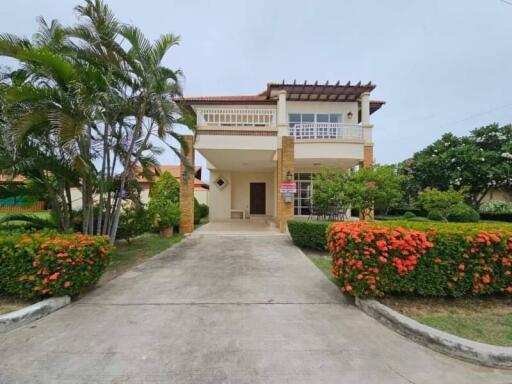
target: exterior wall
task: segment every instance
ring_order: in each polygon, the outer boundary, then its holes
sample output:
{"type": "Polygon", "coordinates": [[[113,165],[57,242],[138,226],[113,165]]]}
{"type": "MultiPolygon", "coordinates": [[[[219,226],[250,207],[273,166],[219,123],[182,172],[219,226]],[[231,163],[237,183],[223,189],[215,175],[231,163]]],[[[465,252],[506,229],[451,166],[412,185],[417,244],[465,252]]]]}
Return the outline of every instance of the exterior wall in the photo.
{"type": "Polygon", "coordinates": [[[350,143],[338,143],[328,142],[304,143],[300,141],[295,141],[295,159],[347,159],[364,160],[364,148],[362,144],[350,143]]]}
{"type": "Polygon", "coordinates": [[[273,172],[231,172],[231,209],[244,209],[247,215],[250,211],[250,182],[264,182],[266,185],[266,210],[265,214],[271,216],[275,216],[274,205],[274,194],[275,186],[273,176],[273,172]]]}
{"type": "Polygon", "coordinates": [[[490,201],[501,200],[501,201],[512,202],[512,191],[508,191],[501,189],[492,189],[482,198],[482,203],[490,201]]]}
{"type": "Polygon", "coordinates": [[[195,197],[200,204],[210,205],[209,204],[209,190],[205,189],[195,189],[194,194],[195,197]]]}
{"type": "Polygon", "coordinates": [[[211,220],[226,220],[230,218],[231,200],[231,191],[232,185],[231,172],[227,171],[227,172],[216,170],[210,170],[210,194],[209,192],[210,208],[209,215],[211,220]],[[227,185],[221,190],[215,185],[215,181],[221,176],[227,181],[227,185]]]}

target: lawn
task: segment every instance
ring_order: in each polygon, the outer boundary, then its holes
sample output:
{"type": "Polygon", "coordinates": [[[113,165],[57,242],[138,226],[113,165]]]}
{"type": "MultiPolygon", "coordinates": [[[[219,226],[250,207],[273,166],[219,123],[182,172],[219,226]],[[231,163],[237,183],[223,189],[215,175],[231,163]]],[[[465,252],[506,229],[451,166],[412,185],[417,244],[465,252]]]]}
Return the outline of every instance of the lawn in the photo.
{"type": "Polygon", "coordinates": [[[20,309],[29,305],[33,303],[30,302],[6,297],[0,297],[0,315],[20,309]]]}
{"type": "Polygon", "coordinates": [[[168,248],[182,240],[184,236],[177,234],[167,238],[162,237],[158,234],[146,233],[132,240],[130,244],[123,240],[117,242],[115,249],[112,254],[112,260],[106,272],[101,279],[100,283],[106,282],[118,276],[126,271],[168,248]]]}
{"type": "Polygon", "coordinates": [[[456,299],[397,297],[387,297],[380,299],[382,303],[409,317],[429,326],[433,327],[464,338],[485,343],[503,346],[512,346],[512,297],[491,296],[489,297],[471,297],[456,299]]]}
{"type": "MultiPolygon", "coordinates": [[[[455,299],[440,298],[404,297],[394,297],[388,296],[380,300],[384,304],[401,313],[424,324],[455,335],[479,342],[503,346],[512,346],[512,297],[499,296],[479,297],[471,297],[455,299]]],[[[333,278],[331,271],[331,259],[326,252],[304,249],[302,250],[314,264],[335,284],[339,286],[340,282],[333,278]]]]}

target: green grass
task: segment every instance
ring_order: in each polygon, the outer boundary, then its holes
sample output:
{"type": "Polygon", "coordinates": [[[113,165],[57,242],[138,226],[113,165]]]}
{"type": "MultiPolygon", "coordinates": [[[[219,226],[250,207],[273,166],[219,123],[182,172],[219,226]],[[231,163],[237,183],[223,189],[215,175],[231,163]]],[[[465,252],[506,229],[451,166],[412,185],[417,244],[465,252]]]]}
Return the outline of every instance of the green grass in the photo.
{"type": "Polygon", "coordinates": [[[488,297],[471,297],[455,299],[404,297],[387,297],[381,300],[385,304],[409,317],[434,328],[468,339],[485,343],[503,346],[512,346],[512,298],[500,296],[490,296],[488,297]]]}
{"type": "Polygon", "coordinates": [[[31,302],[22,300],[5,297],[0,297],[0,315],[20,309],[29,305],[32,304],[31,302]]]}
{"type": "Polygon", "coordinates": [[[133,267],[152,257],[177,243],[183,239],[183,235],[175,234],[171,237],[162,237],[158,234],[146,233],[134,239],[129,243],[123,240],[116,243],[116,247],[111,256],[111,262],[101,280],[103,282],[108,281],[118,276],[133,267]]]}

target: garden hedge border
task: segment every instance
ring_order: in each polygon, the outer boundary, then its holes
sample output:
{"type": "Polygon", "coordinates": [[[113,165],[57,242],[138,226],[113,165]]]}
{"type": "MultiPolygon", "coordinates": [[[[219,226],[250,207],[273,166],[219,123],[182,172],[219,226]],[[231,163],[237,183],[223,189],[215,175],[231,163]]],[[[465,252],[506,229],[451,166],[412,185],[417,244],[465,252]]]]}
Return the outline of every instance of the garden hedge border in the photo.
{"type": "Polygon", "coordinates": [[[455,336],[420,323],[399,313],[375,300],[363,300],[356,297],[355,305],[368,315],[394,331],[414,341],[440,353],[469,362],[493,368],[508,369],[512,369],[512,347],[497,346],[478,342],[455,336]]]}

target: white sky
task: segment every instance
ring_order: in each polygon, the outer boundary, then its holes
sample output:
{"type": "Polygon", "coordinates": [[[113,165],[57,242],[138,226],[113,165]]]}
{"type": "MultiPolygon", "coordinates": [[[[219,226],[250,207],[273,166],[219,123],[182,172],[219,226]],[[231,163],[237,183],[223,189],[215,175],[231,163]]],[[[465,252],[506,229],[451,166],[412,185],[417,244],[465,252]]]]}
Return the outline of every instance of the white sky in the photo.
{"type": "MultiPolygon", "coordinates": [[[[170,52],[165,61],[169,67],[183,69],[185,77],[185,95],[211,95],[254,94],[263,90],[269,81],[305,81],[371,81],[378,85],[371,98],[385,100],[387,104],[373,115],[375,152],[378,163],[389,163],[403,160],[449,131],[459,135],[491,122],[510,123],[512,117],[512,6],[501,0],[321,0],[314,1],[294,0],[143,0],[107,0],[119,19],[138,25],[150,39],[169,32],[182,36],[181,45],[170,52]]],[[[8,32],[30,37],[36,30],[35,18],[40,15],[50,19],[57,18],[64,24],[77,22],[72,9],[80,0],[3,0],[0,9],[0,32],[8,32]]],[[[177,162],[169,152],[160,163],[177,162]]]]}

